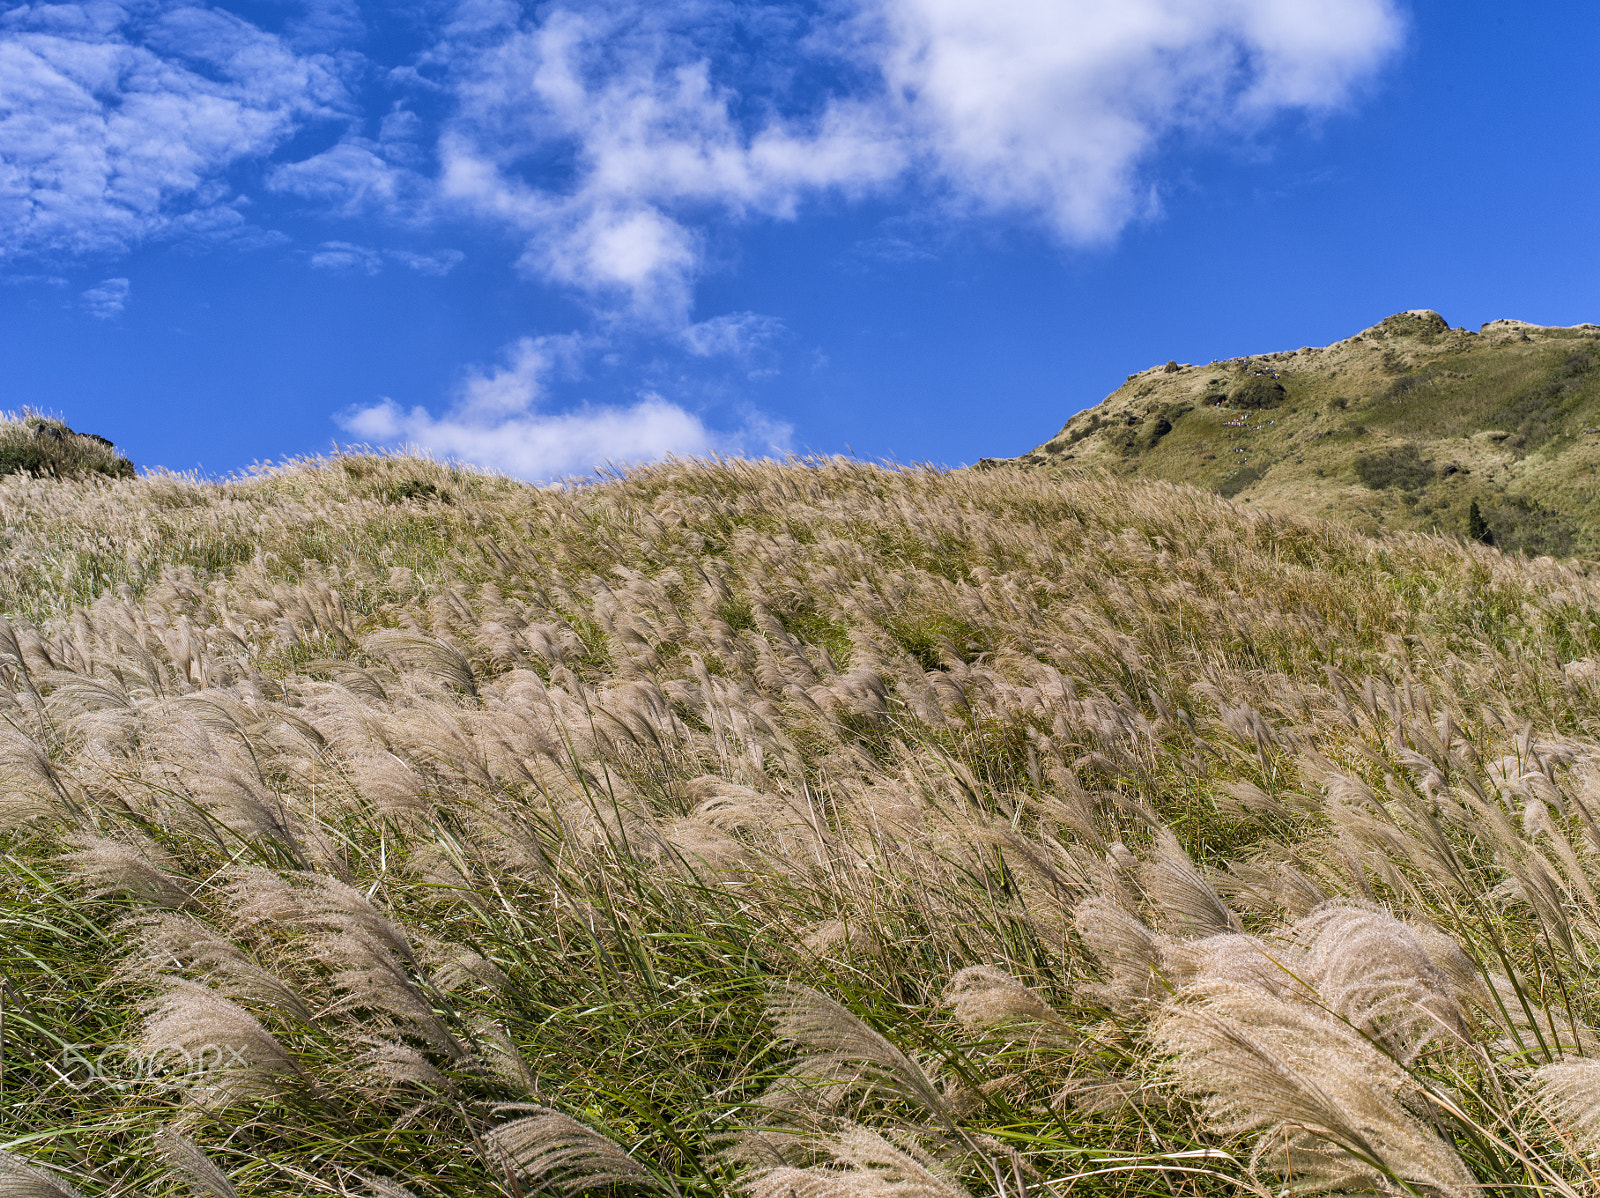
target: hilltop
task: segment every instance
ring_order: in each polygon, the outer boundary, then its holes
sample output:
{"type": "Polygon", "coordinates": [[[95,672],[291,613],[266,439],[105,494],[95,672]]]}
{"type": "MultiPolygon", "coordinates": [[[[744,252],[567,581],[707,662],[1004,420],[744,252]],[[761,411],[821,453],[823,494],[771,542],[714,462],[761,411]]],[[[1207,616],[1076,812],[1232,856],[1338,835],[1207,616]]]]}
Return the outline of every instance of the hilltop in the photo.
{"type": "Polygon", "coordinates": [[[1475,332],[1452,327],[1435,311],[1402,312],[1337,343],[1195,365],[1172,362],[1136,373],[1100,403],[1074,415],[1054,437],[1014,462],[1051,471],[1103,468],[1117,476],[1182,482],[1275,509],[1346,520],[1365,531],[1404,529],[1489,538],[1504,548],[1539,553],[1600,556],[1600,326],[1543,327],[1512,320],[1494,320],[1475,332]]]}
{"type": "Polygon", "coordinates": [[[1467,1198],[1529,1190],[1572,1198],[1591,1191],[1600,1134],[1600,579],[1590,567],[1408,532],[1379,536],[1167,484],[1016,470],[887,469],[852,461],[665,463],[595,483],[542,489],[409,457],[347,454],[216,483],[172,476],[0,477],[0,1193],[30,1197],[584,1198],[1103,1198],[1350,1193],[1467,1198]]]}

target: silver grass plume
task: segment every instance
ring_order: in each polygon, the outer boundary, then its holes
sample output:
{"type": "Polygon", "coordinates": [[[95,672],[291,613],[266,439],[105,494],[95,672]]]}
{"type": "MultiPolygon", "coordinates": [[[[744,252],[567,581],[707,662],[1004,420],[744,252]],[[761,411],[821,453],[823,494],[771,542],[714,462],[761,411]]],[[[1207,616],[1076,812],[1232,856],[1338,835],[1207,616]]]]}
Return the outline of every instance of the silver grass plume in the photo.
{"type": "Polygon", "coordinates": [[[25,1158],[0,1149],[0,1198],[84,1198],[79,1191],[66,1182],[29,1163],[25,1158]]]}
{"type": "Polygon", "coordinates": [[[1129,1015],[1146,1011],[1167,993],[1191,981],[1197,964],[1192,953],[1184,949],[1184,943],[1154,933],[1121,905],[1106,898],[1096,897],[1079,904],[1073,911],[1074,926],[1089,949],[1109,974],[1108,984],[1084,987],[1084,992],[1118,1014],[1129,1015]]]}
{"type": "Polygon", "coordinates": [[[214,985],[224,996],[269,1008],[280,1016],[308,1025],[315,1022],[314,1015],[298,991],[204,922],[188,914],[166,913],[127,921],[121,926],[140,940],[142,949],[118,973],[141,978],[157,977],[176,964],[214,985]]]}
{"type": "Polygon", "coordinates": [[[363,1174],[360,1177],[368,1192],[378,1198],[417,1198],[414,1192],[394,1181],[363,1174]]]}
{"type": "Polygon", "coordinates": [[[797,1080],[810,1076],[837,1082],[843,1069],[854,1073],[856,1082],[910,1101],[953,1129],[956,1122],[943,1092],[922,1066],[834,999],[799,983],[785,983],[775,988],[768,1002],[768,1012],[782,1037],[811,1052],[790,1071],[797,1080]]]}
{"type": "Polygon", "coordinates": [[[1556,1061],[1535,1071],[1531,1080],[1535,1106],[1541,1116],[1563,1135],[1570,1138],[1581,1153],[1588,1155],[1600,1150],[1600,1061],[1589,1056],[1556,1061]]]}
{"type": "Polygon", "coordinates": [[[1156,832],[1153,858],[1142,866],[1139,872],[1145,891],[1158,912],[1161,925],[1172,933],[1189,937],[1202,937],[1243,930],[1238,919],[1195,866],[1170,829],[1162,828],[1156,832]]]}
{"type": "Polygon", "coordinates": [[[236,1189],[227,1176],[193,1141],[173,1130],[169,1129],[155,1136],[156,1147],[170,1173],[187,1185],[193,1198],[238,1198],[236,1189]]]}
{"type": "Polygon", "coordinates": [[[594,1189],[626,1184],[676,1195],[677,1187],[667,1178],[635,1159],[619,1143],[570,1117],[547,1107],[532,1107],[534,1114],[493,1128],[483,1135],[491,1151],[499,1153],[502,1159],[494,1162],[517,1176],[534,1180],[542,1188],[558,1189],[573,1195],[594,1189]]]}
{"type": "Polygon", "coordinates": [[[958,1022],[967,1030],[1024,1028],[1040,1039],[1075,1039],[1070,1025],[1041,997],[1009,974],[989,966],[967,966],[953,975],[945,990],[944,1005],[951,1008],[958,1022]]]}
{"type": "Polygon", "coordinates": [[[165,991],[155,999],[136,1044],[147,1058],[165,1060],[178,1073],[179,1083],[208,1105],[219,1106],[243,1099],[275,1096],[305,1081],[303,1073],[279,1042],[252,1016],[207,986],[180,979],[167,979],[165,991]]]}
{"type": "Polygon", "coordinates": [[[1409,1064],[1442,1034],[1465,1036],[1467,1020],[1456,984],[1436,964],[1415,931],[1378,907],[1346,902],[1328,903],[1284,931],[1294,951],[1296,974],[1314,989],[1330,1009],[1372,1037],[1401,1062],[1409,1064]]]}
{"type": "Polygon", "coordinates": [[[813,1198],[970,1198],[968,1191],[930,1161],[891,1142],[866,1127],[851,1123],[833,1135],[813,1140],[812,1147],[826,1156],[828,1162],[808,1168],[778,1167],[744,1184],[751,1198],[813,1198]]]}
{"type": "Polygon", "coordinates": [[[1476,1195],[1477,1183],[1453,1149],[1409,1113],[1401,1099],[1416,1092],[1407,1072],[1348,1024],[1306,1003],[1276,998],[1255,987],[1226,983],[1198,983],[1168,1005],[1152,1029],[1152,1040],[1172,1061],[1183,1090],[1199,1097],[1207,1122],[1222,1135],[1260,1133],[1259,1167],[1288,1172],[1306,1189],[1345,1189],[1354,1173],[1359,1186],[1382,1189],[1385,1177],[1454,1198],[1476,1195]],[[1327,1145],[1338,1151],[1327,1157],[1327,1145]]]}
{"type": "Polygon", "coordinates": [[[435,676],[453,686],[474,696],[478,694],[477,683],[470,663],[461,650],[452,645],[420,633],[397,630],[378,630],[362,640],[362,648],[371,655],[389,659],[402,669],[412,669],[435,676]]]}
{"type": "Polygon", "coordinates": [[[69,879],[88,887],[94,896],[122,892],[149,903],[176,908],[189,904],[190,894],[168,870],[173,862],[153,843],[137,846],[100,836],[84,833],[70,838],[77,850],[63,856],[69,879]]]}

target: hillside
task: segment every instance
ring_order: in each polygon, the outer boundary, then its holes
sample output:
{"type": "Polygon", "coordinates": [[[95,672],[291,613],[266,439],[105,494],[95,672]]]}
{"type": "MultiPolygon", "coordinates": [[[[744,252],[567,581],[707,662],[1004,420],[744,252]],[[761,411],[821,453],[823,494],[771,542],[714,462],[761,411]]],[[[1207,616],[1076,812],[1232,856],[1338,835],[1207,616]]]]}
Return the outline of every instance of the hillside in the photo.
{"type": "Polygon", "coordinates": [[[0,1192],[18,1198],[326,1195],[439,1198],[605,1193],[710,1198],[1038,1198],[1317,1192],[1444,1196],[1592,1194],[1600,1131],[1600,579],[1587,568],[1409,532],[1380,537],[1164,484],[1009,470],[942,472],[851,463],[667,463],[595,484],[542,489],[405,457],[350,455],[227,480],[0,477],[0,1192]]]}
{"type": "Polygon", "coordinates": [[[1504,549],[1600,557],[1600,325],[1549,328],[1508,320],[1492,321],[1477,332],[1451,328],[1436,312],[1403,312],[1334,345],[1194,365],[1171,363],[1137,373],[1099,404],[1073,416],[1057,435],[1016,462],[1045,470],[1105,468],[1115,475],[1182,482],[1276,509],[1348,520],[1366,532],[1395,528],[1492,537],[1504,549]],[[1476,501],[1483,524],[1473,525],[1470,506],[1476,501]]]}

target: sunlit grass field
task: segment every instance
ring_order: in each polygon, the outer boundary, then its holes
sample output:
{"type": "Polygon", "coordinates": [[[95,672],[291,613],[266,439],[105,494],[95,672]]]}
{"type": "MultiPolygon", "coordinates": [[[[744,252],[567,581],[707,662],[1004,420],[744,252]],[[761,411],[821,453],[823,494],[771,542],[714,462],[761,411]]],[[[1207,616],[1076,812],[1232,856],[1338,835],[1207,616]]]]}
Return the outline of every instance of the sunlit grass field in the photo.
{"type": "Polygon", "coordinates": [[[1440,1195],[1593,1193],[1600,1147],[1600,586],[1589,568],[1411,533],[1382,539],[1243,507],[1189,488],[1005,469],[951,473],[840,461],[667,463],[594,483],[538,489],[409,457],[354,455],[292,463],[221,484],[171,476],[65,482],[19,474],[0,480],[0,828],[6,842],[0,920],[0,1195],[495,1195],[607,1192],[767,1198],[983,1198],[1316,1192],[1440,1195]]]}

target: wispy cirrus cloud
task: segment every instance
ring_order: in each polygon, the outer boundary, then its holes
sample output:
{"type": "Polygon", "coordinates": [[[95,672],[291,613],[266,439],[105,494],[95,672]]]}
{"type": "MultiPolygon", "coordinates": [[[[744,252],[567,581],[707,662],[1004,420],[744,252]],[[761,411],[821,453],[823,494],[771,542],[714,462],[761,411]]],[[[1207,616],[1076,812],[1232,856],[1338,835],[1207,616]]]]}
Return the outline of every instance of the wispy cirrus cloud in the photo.
{"type": "Polygon", "coordinates": [[[91,5],[25,5],[0,14],[0,256],[116,254],[153,235],[179,230],[200,237],[224,236],[244,222],[225,174],[234,163],[271,152],[308,119],[336,114],[350,102],[337,72],[326,58],[303,55],[240,17],[215,9],[177,3],[129,4],[103,3],[91,5]]]}
{"type": "Polygon", "coordinates": [[[314,268],[338,274],[362,274],[374,276],[382,272],[386,263],[390,262],[425,276],[441,277],[451,272],[466,257],[460,250],[442,249],[426,253],[400,249],[378,249],[356,243],[335,240],[324,242],[309,255],[309,263],[314,268]]]}
{"type": "Polygon", "coordinates": [[[131,290],[130,279],[119,277],[104,280],[80,294],[80,304],[89,315],[104,320],[120,315],[127,305],[131,290]]]}

